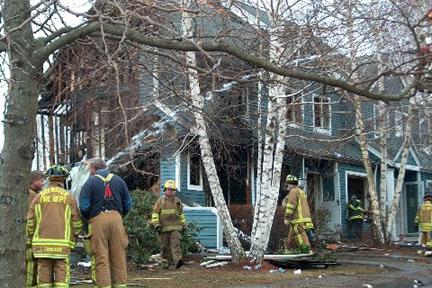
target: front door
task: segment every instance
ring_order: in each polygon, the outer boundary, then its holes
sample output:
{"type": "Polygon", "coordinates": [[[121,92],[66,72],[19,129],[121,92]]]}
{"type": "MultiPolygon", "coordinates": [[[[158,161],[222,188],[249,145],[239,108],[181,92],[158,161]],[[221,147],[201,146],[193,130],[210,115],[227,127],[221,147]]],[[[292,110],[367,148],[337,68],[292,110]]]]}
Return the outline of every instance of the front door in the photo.
{"type": "Polygon", "coordinates": [[[418,207],[418,199],[419,195],[418,190],[418,183],[412,182],[407,182],[405,185],[405,198],[406,208],[405,212],[406,218],[405,222],[406,224],[406,233],[410,234],[411,233],[417,233],[417,231],[416,226],[414,222],[416,215],[418,207]]]}
{"type": "Polygon", "coordinates": [[[340,227],[340,220],[339,191],[335,182],[337,178],[336,175],[328,175],[322,176],[315,174],[308,174],[308,179],[307,183],[309,191],[309,184],[312,183],[315,191],[314,196],[314,219],[315,227],[318,233],[325,237],[327,235],[334,235],[340,227]]]}

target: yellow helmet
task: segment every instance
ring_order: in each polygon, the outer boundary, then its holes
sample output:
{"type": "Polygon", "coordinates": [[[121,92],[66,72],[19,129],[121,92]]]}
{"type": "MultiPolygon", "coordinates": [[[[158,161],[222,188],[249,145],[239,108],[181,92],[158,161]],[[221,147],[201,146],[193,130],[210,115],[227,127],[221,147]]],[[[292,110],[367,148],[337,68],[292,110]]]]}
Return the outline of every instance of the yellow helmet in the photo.
{"type": "Polygon", "coordinates": [[[286,178],[286,182],[287,184],[291,184],[298,185],[298,181],[299,181],[297,177],[293,175],[288,175],[286,178]]]}
{"type": "Polygon", "coordinates": [[[164,191],[165,190],[169,189],[176,190],[176,184],[174,180],[167,180],[164,184],[163,189],[164,187],[164,191]]]}

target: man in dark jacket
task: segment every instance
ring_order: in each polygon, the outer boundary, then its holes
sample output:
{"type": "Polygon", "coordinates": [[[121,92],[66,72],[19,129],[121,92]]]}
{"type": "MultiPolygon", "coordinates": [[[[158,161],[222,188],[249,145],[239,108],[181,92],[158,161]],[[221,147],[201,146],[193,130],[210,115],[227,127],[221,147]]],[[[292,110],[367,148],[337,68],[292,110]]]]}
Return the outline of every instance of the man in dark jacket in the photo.
{"type": "Polygon", "coordinates": [[[126,287],[127,283],[126,250],[128,243],[128,238],[122,220],[122,216],[125,216],[131,208],[131,198],[127,187],[124,181],[120,177],[110,173],[106,168],[105,162],[99,158],[94,158],[89,160],[88,165],[91,175],[82,188],[80,195],[80,208],[82,217],[89,221],[88,236],[90,240],[90,251],[92,259],[92,276],[94,284],[98,287],[126,287]]]}

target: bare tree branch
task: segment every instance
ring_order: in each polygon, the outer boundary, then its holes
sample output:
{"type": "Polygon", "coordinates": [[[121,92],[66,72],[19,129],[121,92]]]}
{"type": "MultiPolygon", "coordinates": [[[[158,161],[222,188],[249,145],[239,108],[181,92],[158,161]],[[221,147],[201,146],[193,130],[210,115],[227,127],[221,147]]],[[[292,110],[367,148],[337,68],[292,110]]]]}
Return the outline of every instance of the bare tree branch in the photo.
{"type": "MultiPolygon", "coordinates": [[[[237,57],[250,64],[282,76],[304,80],[313,81],[340,88],[348,92],[375,100],[394,101],[409,98],[411,89],[415,87],[416,83],[415,81],[399,94],[381,94],[370,91],[349,83],[346,81],[324,76],[323,73],[314,73],[282,67],[272,63],[265,59],[259,57],[232,45],[222,40],[216,41],[207,40],[201,43],[201,49],[208,51],[213,51],[224,52],[237,57]]],[[[146,35],[129,27],[125,33],[126,26],[120,25],[92,23],[78,28],[65,34],[50,44],[37,50],[34,54],[37,60],[43,62],[54,52],[64,46],[81,37],[97,32],[101,29],[106,33],[117,36],[125,36],[127,40],[141,44],[159,48],[181,51],[199,51],[196,45],[182,41],[175,41],[146,35]]]]}

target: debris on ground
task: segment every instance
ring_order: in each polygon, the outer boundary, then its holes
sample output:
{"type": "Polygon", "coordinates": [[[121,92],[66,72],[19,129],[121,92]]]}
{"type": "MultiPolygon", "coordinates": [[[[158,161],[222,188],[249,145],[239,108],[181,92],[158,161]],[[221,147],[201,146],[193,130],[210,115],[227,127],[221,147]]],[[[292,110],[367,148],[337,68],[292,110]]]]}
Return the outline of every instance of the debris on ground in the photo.
{"type": "Polygon", "coordinates": [[[269,270],[269,273],[276,273],[277,272],[282,273],[286,272],[285,269],[281,268],[277,268],[279,269],[273,269],[269,270]]]}
{"type": "Polygon", "coordinates": [[[327,268],[331,266],[339,265],[333,253],[327,254],[323,254],[317,254],[310,256],[304,256],[281,260],[277,259],[272,259],[266,260],[270,263],[276,266],[291,269],[302,269],[323,268],[327,268]]]}
{"type": "MultiPolygon", "coordinates": [[[[263,260],[267,260],[282,261],[286,260],[299,258],[312,256],[316,254],[312,253],[307,253],[305,254],[268,254],[264,255],[263,260]]],[[[226,254],[228,255],[221,255],[209,256],[205,258],[209,260],[224,261],[231,261],[232,258],[230,254],[226,254]]]]}
{"type": "Polygon", "coordinates": [[[325,245],[326,249],[335,252],[351,252],[360,250],[362,251],[366,250],[371,251],[382,251],[383,249],[373,247],[369,247],[366,243],[359,243],[355,245],[353,244],[348,244],[338,241],[336,242],[338,243],[330,243],[325,245]]]}
{"type": "Polygon", "coordinates": [[[140,263],[139,268],[146,270],[154,270],[159,268],[161,266],[158,264],[141,264],[140,263]]]}
{"type": "Polygon", "coordinates": [[[363,287],[370,288],[373,288],[373,286],[369,284],[363,284],[362,288],[363,287]]]}
{"type": "Polygon", "coordinates": [[[414,282],[418,287],[422,287],[426,285],[420,280],[415,279],[414,282]]]}
{"type": "Polygon", "coordinates": [[[213,268],[225,266],[229,264],[231,262],[227,261],[215,261],[213,262],[208,264],[203,267],[208,268],[213,268]]]}
{"type": "Polygon", "coordinates": [[[220,249],[208,249],[205,251],[209,254],[214,254],[225,255],[230,254],[230,251],[228,247],[223,247],[220,249]]]}
{"type": "Polygon", "coordinates": [[[245,265],[244,267],[243,265],[243,269],[248,271],[252,271],[252,267],[250,266],[245,265]]]}
{"type": "Polygon", "coordinates": [[[295,269],[293,273],[296,275],[298,275],[302,274],[302,270],[301,269],[297,269],[296,271],[295,269]]]}

